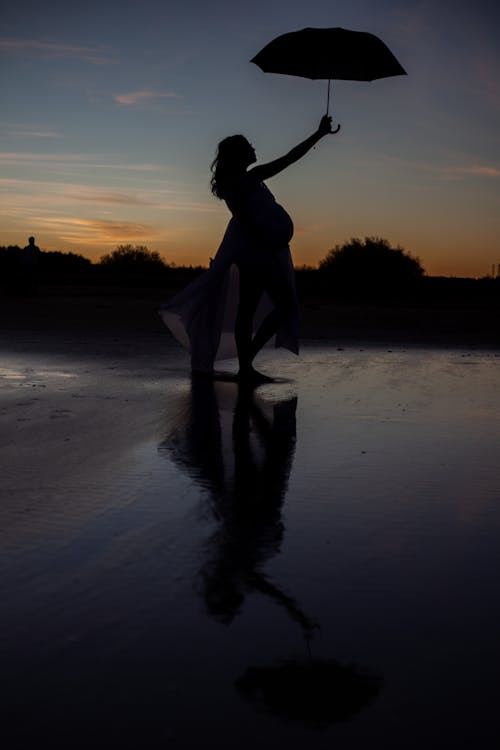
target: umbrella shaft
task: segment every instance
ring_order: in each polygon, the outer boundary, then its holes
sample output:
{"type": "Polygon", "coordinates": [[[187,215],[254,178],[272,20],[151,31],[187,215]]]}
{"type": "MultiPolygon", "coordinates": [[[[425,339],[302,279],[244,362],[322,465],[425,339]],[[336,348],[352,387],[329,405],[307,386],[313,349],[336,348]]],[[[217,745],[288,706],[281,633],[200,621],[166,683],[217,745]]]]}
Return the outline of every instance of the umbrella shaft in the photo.
{"type": "Polygon", "coordinates": [[[330,89],[331,81],[332,80],[328,79],[327,98],[327,108],[326,115],[329,115],[330,99],[330,89]]]}

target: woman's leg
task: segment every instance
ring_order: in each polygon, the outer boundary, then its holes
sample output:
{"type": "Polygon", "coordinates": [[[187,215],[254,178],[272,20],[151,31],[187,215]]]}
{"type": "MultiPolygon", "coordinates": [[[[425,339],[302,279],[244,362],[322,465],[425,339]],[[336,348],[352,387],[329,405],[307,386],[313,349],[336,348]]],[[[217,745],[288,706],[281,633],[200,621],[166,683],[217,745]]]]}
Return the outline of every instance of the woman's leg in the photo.
{"type": "Polygon", "coordinates": [[[235,335],[239,364],[239,374],[242,379],[250,379],[254,381],[271,380],[253,368],[253,360],[262,347],[275,335],[282,324],[295,310],[296,302],[293,290],[287,280],[283,276],[280,270],[266,264],[248,265],[239,266],[240,278],[240,298],[235,327],[235,335]],[[269,295],[274,307],[262,322],[252,339],[254,316],[261,297],[264,290],[269,295]]]}
{"type": "Polygon", "coordinates": [[[240,373],[252,371],[252,361],[254,357],[252,344],[253,324],[253,319],[263,291],[262,280],[262,272],[259,273],[259,265],[243,265],[239,266],[239,303],[235,326],[235,338],[240,370],[240,373]]]}
{"type": "Polygon", "coordinates": [[[274,308],[266,317],[262,322],[251,343],[250,351],[251,361],[268,341],[275,335],[282,324],[293,312],[296,306],[295,296],[289,284],[279,275],[274,270],[263,281],[263,290],[267,292],[273,302],[274,308]]]}

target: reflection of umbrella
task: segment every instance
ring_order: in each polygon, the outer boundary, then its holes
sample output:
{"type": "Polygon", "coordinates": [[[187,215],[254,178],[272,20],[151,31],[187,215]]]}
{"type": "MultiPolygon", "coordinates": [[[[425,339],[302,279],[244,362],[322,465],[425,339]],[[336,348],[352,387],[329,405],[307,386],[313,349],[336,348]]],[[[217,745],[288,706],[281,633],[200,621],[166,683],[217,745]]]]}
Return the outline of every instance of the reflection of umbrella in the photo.
{"type": "Polygon", "coordinates": [[[237,690],[258,708],[272,713],[285,720],[296,721],[318,728],[325,728],[332,723],[349,720],[374,700],[380,689],[380,681],[377,676],[358,670],[355,666],[341,664],[333,660],[315,660],[308,663],[292,661],[264,667],[251,667],[234,683],[237,690]]]}
{"type": "Polygon", "coordinates": [[[369,33],[338,28],[308,28],[284,34],[276,38],[264,47],[251,61],[257,65],[265,72],[279,73],[315,79],[328,79],[327,115],[329,110],[330,79],[368,81],[398,75],[406,75],[405,71],[384,43],[377,37],[369,33]]]}

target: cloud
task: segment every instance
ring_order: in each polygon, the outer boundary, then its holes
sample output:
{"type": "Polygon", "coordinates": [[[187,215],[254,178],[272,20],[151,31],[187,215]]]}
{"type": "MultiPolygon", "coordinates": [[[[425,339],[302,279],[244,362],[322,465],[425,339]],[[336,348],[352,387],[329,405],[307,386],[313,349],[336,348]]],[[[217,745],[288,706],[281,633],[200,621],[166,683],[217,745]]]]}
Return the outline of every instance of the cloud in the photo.
{"type": "Polygon", "coordinates": [[[62,132],[52,129],[41,127],[37,127],[36,123],[16,122],[0,121],[0,134],[2,137],[25,138],[39,138],[43,139],[58,138],[63,138],[66,136],[62,132]]]}
{"type": "Polygon", "coordinates": [[[90,188],[82,190],[78,192],[70,192],[68,196],[77,201],[103,204],[110,205],[144,205],[146,202],[132,195],[119,192],[107,192],[90,188]]]}
{"type": "Polygon", "coordinates": [[[444,165],[437,166],[431,165],[427,165],[425,169],[438,177],[450,180],[459,180],[469,177],[500,178],[500,167],[483,164],[471,164],[467,165],[450,166],[444,165]]]}
{"type": "Polygon", "coordinates": [[[60,138],[64,137],[62,134],[56,131],[26,130],[20,130],[12,133],[13,137],[18,137],[45,138],[60,138]]]}
{"type": "Polygon", "coordinates": [[[128,191],[117,190],[110,186],[103,185],[97,186],[73,182],[41,180],[0,178],[0,216],[16,216],[19,220],[26,212],[47,210],[49,214],[53,214],[54,210],[64,214],[74,215],[79,213],[83,204],[93,205],[102,213],[108,206],[113,213],[123,211],[130,215],[130,210],[126,212],[126,207],[138,207],[142,211],[149,209],[157,212],[159,221],[168,212],[194,214],[194,213],[213,214],[220,212],[222,207],[209,199],[202,201],[193,200],[190,194],[175,185],[169,187],[152,185],[148,187],[132,185],[128,191]]]}
{"type": "Polygon", "coordinates": [[[70,45],[66,44],[49,42],[33,39],[0,39],[0,50],[7,52],[11,52],[34,53],[42,56],[76,58],[97,65],[109,63],[109,61],[98,48],[70,45]]]}
{"type": "Polygon", "coordinates": [[[47,216],[42,213],[30,216],[32,223],[36,222],[39,232],[56,232],[61,239],[92,244],[99,242],[134,240],[146,239],[157,234],[156,230],[151,226],[144,223],[118,220],[91,219],[59,216],[47,216]]]}
{"type": "MultiPolygon", "coordinates": [[[[430,176],[438,180],[453,181],[463,180],[469,177],[474,177],[490,179],[496,179],[500,177],[500,164],[489,164],[473,161],[474,156],[457,155],[445,153],[441,162],[434,162],[416,161],[389,156],[385,158],[383,164],[392,166],[403,170],[407,173],[414,172],[430,176]]],[[[371,167],[381,166],[382,162],[370,160],[364,163],[371,167]]]]}
{"type": "Polygon", "coordinates": [[[34,152],[0,152],[0,164],[12,166],[27,166],[32,167],[39,163],[45,165],[50,164],[59,168],[74,168],[118,170],[125,170],[135,172],[158,172],[163,170],[164,166],[156,164],[145,163],[141,164],[126,164],[128,163],[114,164],[103,160],[107,157],[101,154],[67,153],[47,153],[43,154],[34,152]]]}
{"type": "Polygon", "coordinates": [[[164,98],[178,98],[174,92],[159,92],[147,89],[133,92],[113,95],[113,99],[118,103],[125,106],[135,106],[144,102],[164,98]]]}
{"type": "Polygon", "coordinates": [[[92,234],[94,239],[102,240],[141,239],[151,236],[154,232],[152,228],[146,224],[127,221],[113,221],[98,219],[91,219],[87,220],[78,220],[79,225],[85,228],[88,232],[92,234]]]}
{"type": "Polygon", "coordinates": [[[476,176],[497,178],[500,177],[500,168],[486,165],[471,165],[473,166],[455,168],[455,172],[458,174],[462,174],[476,176]]]}

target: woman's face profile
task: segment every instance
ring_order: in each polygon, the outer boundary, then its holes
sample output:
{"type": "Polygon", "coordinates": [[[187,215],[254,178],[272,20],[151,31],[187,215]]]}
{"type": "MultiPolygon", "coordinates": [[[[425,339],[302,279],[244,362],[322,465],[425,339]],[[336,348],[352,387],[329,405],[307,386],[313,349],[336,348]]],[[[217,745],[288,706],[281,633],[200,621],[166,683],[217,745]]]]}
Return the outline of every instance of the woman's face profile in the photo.
{"type": "Polygon", "coordinates": [[[256,153],[254,148],[247,140],[248,154],[248,159],[249,157],[248,165],[252,164],[256,162],[256,153]]]}
{"type": "Polygon", "coordinates": [[[251,164],[255,163],[256,159],[256,154],[255,150],[248,140],[243,136],[239,136],[232,142],[233,150],[233,154],[232,154],[234,161],[239,163],[244,168],[248,167],[251,164]]]}

